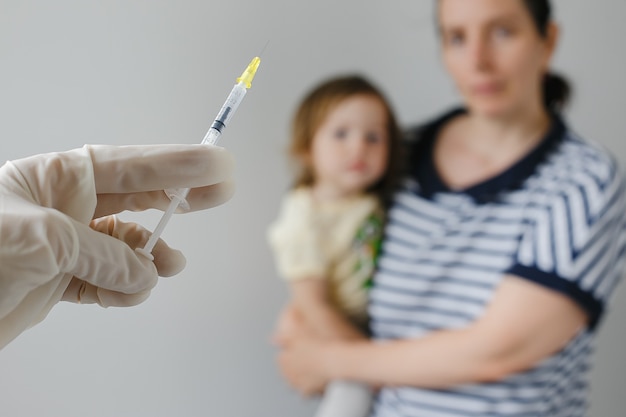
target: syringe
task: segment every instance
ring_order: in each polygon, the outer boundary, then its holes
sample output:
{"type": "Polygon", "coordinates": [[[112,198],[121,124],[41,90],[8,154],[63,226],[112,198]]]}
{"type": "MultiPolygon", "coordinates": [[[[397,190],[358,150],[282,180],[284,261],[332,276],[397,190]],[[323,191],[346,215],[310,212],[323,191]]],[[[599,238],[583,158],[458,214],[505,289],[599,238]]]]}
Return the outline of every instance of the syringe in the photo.
{"type": "MultiPolygon", "coordinates": [[[[260,57],[254,57],[241,76],[236,79],[236,83],[209,129],[203,139],[201,143],[213,145],[217,144],[219,139],[244,97],[252,82],[260,63],[260,57]]],[[[190,209],[186,199],[190,189],[188,188],[183,189],[165,190],[166,193],[171,200],[169,205],[146,244],[143,248],[136,248],[136,251],[151,260],[154,259],[151,253],[159,238],[172,215],[179,205],[186,209],[190,209]]]]}

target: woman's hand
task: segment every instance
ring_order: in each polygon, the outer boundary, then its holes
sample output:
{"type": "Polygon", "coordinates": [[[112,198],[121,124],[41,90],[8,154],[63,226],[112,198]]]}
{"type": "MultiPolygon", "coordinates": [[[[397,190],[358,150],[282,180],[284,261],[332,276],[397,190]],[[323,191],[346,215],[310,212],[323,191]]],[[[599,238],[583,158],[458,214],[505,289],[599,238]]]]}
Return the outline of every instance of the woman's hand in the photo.
{"type": "Polygon", "coordinates": [[[274,342],[280,349],[277,360],[281,372],[285,379],[296,389],[304,395],[313,395],[322,393],[326,385],[330,380],[324,358],[324,353],[329,344],[333,343],[318,337],[293,306],[287,306],[280,315],[278,326],[273,338],[274,342]]]}
{"type": "Polygon", "coordinates": [[[273,338],[273,342],[279,347],[278,364],[281,371],[287,381],[299,391],[307,396],[323,392],[325,386],[331,379],[330,374],[333,368],[327,365],[327,359],[331,359],[329,352],[330,347],[349,341],[365,340],[366,338],[337,308],[328,301],[327,294],[326,281],[321,278],[295,281],[291,286],[293,297],[292,302],[285,307],[279,317],[273,338]]]}

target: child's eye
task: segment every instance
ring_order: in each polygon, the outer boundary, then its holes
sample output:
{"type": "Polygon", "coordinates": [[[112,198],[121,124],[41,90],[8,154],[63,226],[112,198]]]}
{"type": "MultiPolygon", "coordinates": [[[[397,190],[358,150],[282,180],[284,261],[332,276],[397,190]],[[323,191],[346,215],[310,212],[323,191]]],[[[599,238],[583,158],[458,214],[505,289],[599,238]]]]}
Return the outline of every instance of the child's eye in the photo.
{"type": "Polygon", "coordinates": [[[335,129],[334,136],[337,139],[342,139],[346,138],[348,133],[347,130],[348,129],[341,128],[336,130],[335,129]]]}
{"type": "Polygon", "coordinates": [[[371,132],[366,135],[366,139],[368,143],[377,143],[381,141],[382,140],[382,136],[379,133],[371,132]]]}
{"type": "Polygon", "coordinates": [[[460,32],[451,32],[446,38],[446,43],[451,46],[461,46],[464,42],[464,35],[460,32]]]}

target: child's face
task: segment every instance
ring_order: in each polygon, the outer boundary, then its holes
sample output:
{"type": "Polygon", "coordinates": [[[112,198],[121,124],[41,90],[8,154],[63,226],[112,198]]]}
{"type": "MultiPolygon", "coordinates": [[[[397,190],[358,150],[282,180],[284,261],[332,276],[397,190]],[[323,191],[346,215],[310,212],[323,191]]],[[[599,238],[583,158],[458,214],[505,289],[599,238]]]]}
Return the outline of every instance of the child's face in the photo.
{"type": "Polygon", "coordinates": [[[330,112],[313,137],[310,156],[314,178],[314,187],[320,195],[331,198],[343,197],[361,193],[374,184],[384,175],[388,159],[389,145],[386,110],[383,104],[377,97],[363,94],[350,97],[337,104],[330,112]]]}

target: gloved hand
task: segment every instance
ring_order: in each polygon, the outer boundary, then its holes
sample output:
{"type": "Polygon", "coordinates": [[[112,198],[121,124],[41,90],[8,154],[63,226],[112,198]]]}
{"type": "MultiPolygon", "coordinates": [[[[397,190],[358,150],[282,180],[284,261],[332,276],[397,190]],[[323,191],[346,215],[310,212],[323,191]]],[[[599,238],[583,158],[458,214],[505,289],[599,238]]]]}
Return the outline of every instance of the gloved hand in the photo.
{"type": "Polygon", "coordinates": [[[191,211],[217,206],[230,198],[233,188],[230,181],[232,160],[228,152],[221,148],[208,145],[148,145],[144,146],[89,146],[62,153],[43,154],[8,162],[0,168],[0,349],[26,329],[43,319],[60,299],[81,303],[97,303],[103,306],[132,306],[144,301],[157,282],[158,276],[172,276],[185,267],[185,258],[179,251],[171,249],[161,240],[155,245],[153,263],[133,250],[144,246],[151,232],[138,225],[119,221],[113,214],[126,210],[137,211],[153,208],[165,210],[170,202],[163,190],[170,188],[192,188],[187,198],[191,211]]]}

